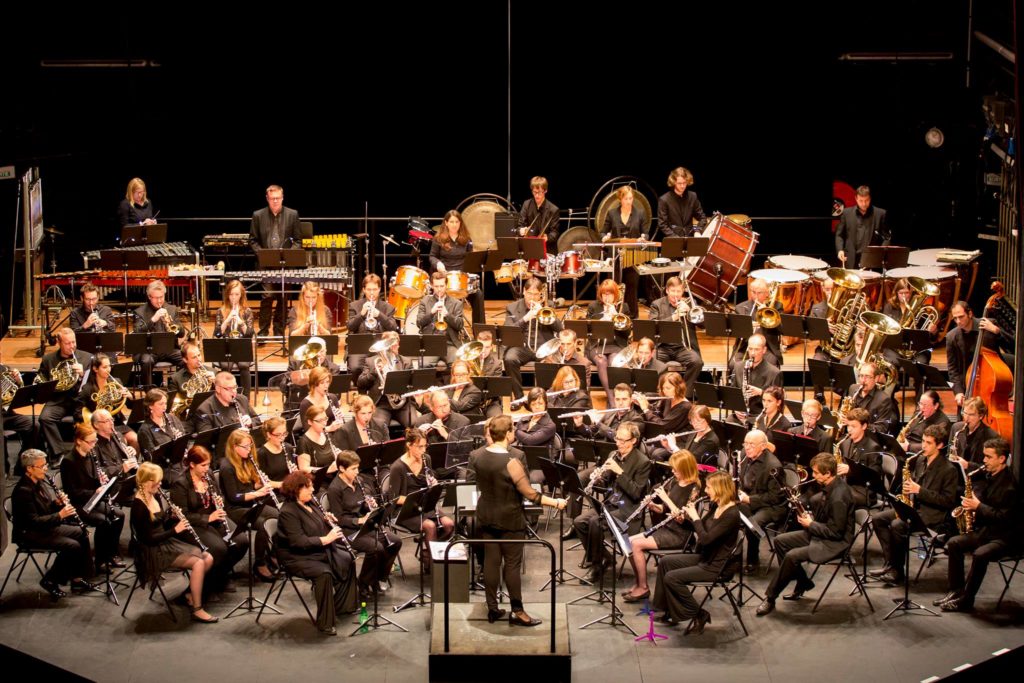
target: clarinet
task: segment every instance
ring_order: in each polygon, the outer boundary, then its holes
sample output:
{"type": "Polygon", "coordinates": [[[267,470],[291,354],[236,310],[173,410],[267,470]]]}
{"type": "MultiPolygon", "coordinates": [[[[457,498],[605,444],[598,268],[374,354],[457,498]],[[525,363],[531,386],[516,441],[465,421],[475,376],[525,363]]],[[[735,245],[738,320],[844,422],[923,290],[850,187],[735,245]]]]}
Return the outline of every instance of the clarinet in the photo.
{"type": "Polygon", "coordinates": [[[285,458],[286,465],[288,470],[289,474],[296,472],[298,469],[293,454],[288,452],[290,447],[286,444],[284,444],[282,454],[285,458]]]}
{"type": "MultiPolygon", "coordinates": [[[[658,530],[676,519],[676,515],[669,514],[666,518],[644,531],[644,537],[649,537],[655,533],[658,530]]],[[[710,499],[708,496],[702,496],[692,501],[692,505],[698,505],[710,499]]]]}
{"type": "Polygon", "coordinates": [[[589,496],[593,494],[594,487],[597,481],[607,470],[610,462],[614,459],[621,464],[621,460],[617,451],[616,451],[600,466],[594,469],[590,475],[590,479],[583,492],[584,494],[589,496]]]}
{"type": "MultiPolygon", "coordinates": [[[[214,503],[215,509],[217,511],[224,511],[224,502],[222,497],[217,491],[208,470],[204,477],[207,484],[208,490],[214,503]]],[[[226,522],[221,522],[225,529],[224,539],[226,543],[231,544],[230,538],[231,534],[230,529],[227,528],[226,522]]]]}
{"type": "Polygon", "coordinates": [[[379,506],[375,496],[371,493],[367,493],[366,489],[362,480],[357,475],[356,481],[364,498],[364,502],[368,509],[371,512],[377,509],[379,506]]]}
{"type": "Polygon", "coordinates": [[[180,507],[179,507],[168,499],[161,489],[157,489],[156,493],[162,501],[173,514],[186,525],[186,530],[189,532],[196,544],[204,553],[208,551],[208,547],[204,544],[180,507]]]}
{"type": "MultiPolygon", "coordinates": [[[[425,462],[423,464],[424,470],[424,474],[428,487],[437,486],[439,483],[433,472],[425,462]]],[[[442,515],[442,501],[439,499],[436,504],[434,510],[436,517],[440,518],[442,515]]]]}
{"type": "Polygon", "coordinates": [[[109,476],[101,466],[94,448],[89,453],[90,458],[92,459],[97,480],[98,480],[101,486],[105,486],[109,481],[109,476]]]}
{"type": "MultiPolygon", "coordinates": [[[[263,486],[269,486],[270,481],[266,474],[253,462],[253,466],[263,486]]],[[[280,509],[280,503],[272,487],[269,490],[269,494],[275,505],[280,509]]]]}
{"type": "Polygon", "coordinates": [[[235,407],[240,429],[248,432],[250,428],[252,418],[248,414],[243,412],[240,404],[236,397],[233,401],[234,408],[235,407]],[[249,421],[249,425],[244,424],[243,418],[249,421]]]}
{"type": "Polygon", "coordinates": [[[653,501],[655,497],[660,497],[664,491],[663,487],[670,483],[670,480],[674,477],[670,476],[656,486],[654,490],[642,499],[635,510],[623,521],[624,525],[628,526],[631,521],[640,515],[647,506],[653,501]]]}
{"type": "Polygon", "coordinates": [[[309,501],[317,510],[321,515],[325,523],[329,526],[332,531],[337,530],[340,537],[338,540],[342,541],[345,548],[354,558],[356,553],[349,540],[338,524],[336,516],[332,513],[325,511],[320,503],[314,495],[309,501]]]}
{"type": "Polygon", "coordinates": [[[330,399],[330,396],[328,396],[328,403],[334,417],[334,421],[340,424],[344,422],[344,416],[340,404],[340,400],[336,399],[333,403],[330,399]]]}
{"type": "MultiPolygon", "coordinates": [[[[62,504],[62,507],[70,504],[70,500],[66,493],[61,488],[57,486],[51,475],[47,473],[45,476],[46,480],[54,490],[58,503],[62,504]]],[[[75,523],[84,531],[86,530],[86,526],[76,509],[74,514],[70,515],[74,523],[75,523]]]]}
{"type": "Polygon", "coordinates": [[[137,459],[135,455],[129,455],[127,451],[128,447],[119,432],[115,429],[112,433],[112,439],[115,443],[127,462],[133,466],[132,469],[137,469],[138,465],[137,459]]]}

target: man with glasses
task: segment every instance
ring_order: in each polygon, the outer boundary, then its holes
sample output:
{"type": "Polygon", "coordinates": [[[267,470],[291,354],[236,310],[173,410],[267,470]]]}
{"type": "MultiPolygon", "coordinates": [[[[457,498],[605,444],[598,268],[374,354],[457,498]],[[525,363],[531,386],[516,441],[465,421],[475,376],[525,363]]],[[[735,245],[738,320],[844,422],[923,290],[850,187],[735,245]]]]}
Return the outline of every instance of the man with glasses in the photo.
{"type": "Polygon", "coordinates": [[[857,369],[857,376],[858,382],[850,386],[847,395],[852,401],[852,407],[863,408],[868,411],[870,427],[875,431],[881,433],[890,433],[893,428],[898,425],[898,417],[895,405],[890,395],[877,382],[878,369],[874,362],[866,362],[860,364],[857,369]]]}
{"type": "Polygon", "coordinates": [[[822,413],[822,405],[817,399],[808,399],[803,402],[801,409],[802,424],[791,427],[787,430],[790,434],[812,439],[817,443],[818,452],[832,452],[833,442],[831,431],[824,430],[818,423],[822,413]]]}
{"type": "Polygon", "coordinates": [[[521,366],[537,359],[535,352],[545,343],[555,338],[556,334],[561,331],[563,326],[561,320],[556,316],[550,324],[542,324],[536,317],[543,305],[544,297],[544,283],[539,279],[531,276],[525,284],[522,297],[506,307],[504,326],[518,326],[524,335],[524,345],[507,349],[505,353],[505,369],[513,381],[513,391],[515,399],[524,395],[522,381],[521,366]]]}
{"type": "MultiPolygon", "coordinates": [[[[979,333],[984,333],[982,343],[985,348],[998,352],[1001,346],[1011,350],[1015,348],[1014,330],[1003,330],[990,319],[984,317],[976,320],[968,303],[964,301],[957,301],[950,307],[950,315],[956,326],[946,334],[945,341],[949,378],[957,406],[962,406],[966,397],[967,373],[973,359],[979,333]]],[[[1014,364],[1009,361],[1008,365],[1012,368],[1014,364]]]]}
{"type": "Polygon", "coordinates": [[[962,412],[963,421],[953,424],[950,432],[949,457],[966,470],[971,469],[984,462],[984,445],[991,439],[999,438],[999,434],[983,422],[988,413],[987,405],[981,397],[971,397],[964,402],[962,412]]]}
{"type": "MultiPolygon", "coordinates": [[[[170,326],[177,325],[176,335],[179,339],[184,338],[186,333],[177,307],[166,303],[166,285],[160,280],[153,280],[147,287],[146,292],[148,301],[135,310],[134,332],[139,334],[148,333],[165,333],[170,331],[170,326]]],[[[166,362],[180,368],[183,364],[182,353],[176,348],[169,353],[161,353],[157,354],[145,352],[134,357],[134,362],[140,365],[142,372],[142,380],[147,389],[152,387],[152,370],[155,362],[166,362]]]]}
{"type": "Polygon", "coordinates": [[[116,429],[112,415],[106,409],[98,409],[91,415],[91,424],[99,440],[93,450],[96,460],[96,465],[104,470],[109,478],[120,477],[123,481],[112,490],[117,504],[128,505],[136,489],[134,476],[128,477],[138,466],[138,462],[136,449],[128,445],[119,434],[115,434],[116,429]]]}
{"type": "MultiPolygon", "coordinates": [[[[768,450],[768,440],[764,432],[755,429],[749,431],[744,438],[743,446],[744,456],[739,465],[739,485],[738,496],[741,511],[754,522],[761,526],[780,521],[785,517],[787,504],[779,482],[772,474],[773,469],[777,471],[781,478],[782,465],[775,455],[768,450]]],[[[755,572],[759,567],[759,547],[760,537],[748,529],[747,534],[746,572],[755,572]]]]}
{"type": "Polygon", "coordinates": [[[908,428],[905,440],[899,442],[901,447],[908,453],[920,451],[924,430],[930,425],[941,425],[948,433],[952,423],[947,416],[943,413],[941,400],[937,392],[933,390],[925,390],[920,396],[918,403],[918,412],[907,422],[908,428]]]}
{"type": "Polygon", "coordinates": [[[112,309],[105,305],[99,304],[99,287],[88,282],[81,288],[82,304],[71,311],[69,318],[69,325],[76,333],[83,332],[91,333],[110,332],[117,332],[116,322],[112,309]]]}
{"type": "MultiPolygon", "coordinates": [[[[749,280],[747,287],[750,298],[736,306],[736,314],[750,316],[753,320],[754,334],[761,335],[765,339],[767,360],[776,367],[781,367],[783,356],[781,348],[781,334],[780,327],[770,328],[763,328],[757,322],[756,312],[767,307],[770,297],[770,288],[767,281],[757,278],[749,280]]],[[[740,338],[736,340],[732,358],[734,362],[741,360],[750,340],[740,338]]],[[[783,311],[782,302],[776,301],[773,307],[780,315],[783,311]]]]}
{"type": "MultiPolygon", "coordinates": [[[[270,185],[266,190],[267,207],[253,212],[250,230],[250,244],[258,254],[259,249],[285,249],[294,246],[301,247],[302,237],[298,212],[283,205],[283,188],[278,185],[270,185]]],[[[280,286],[280,280],[275,284],[269,280],[264,285],[264,293],[260,304],[258,336],[266,336],[273,316],[274,321],[273,330],[275,336],[283,336],[286,326],[286,311],[287,307],[282,294],[276,293],[280,286]],[[276,300],[277,310],[273,311],[276,300]]]]}
{"type": "Polygon", "coordinates": [[[59,587],[69,583],[72,590],[89,590],[91,587],[84,577],[91,575],[90,558],[90,545],[87,532],[72,521],[76,511],[70,503],[62,504],[56,499],[55,490],[45,479],[47,473],[46,454],[36,449],[28,449],[20,456],[25,475],[19,481],[12,494],[13,541],[20,546],[54,550],[56,558],[44,574],[40,584],[50,595],[54,603],[68,594],[59,587]]]}
{"type": "MultiPolygon", "coordinates": [[[[651,470],[651,461],[637,448],[640,435],[639,427],[634,423],[624,423],[617,427],[615,434],[616,451],[611,454],[602,466],[602,472],[594,479],[594,488],[609,488],[604,500],[604,506],[611,508],[613,517],[623,522],[637,507],[646,494],[651,470]]],[[[584,560],[592,565],[586,580],[592,583],[599,582],[608,567],[614,570],[612,555],[605,549],[603,541],[604,528],[602,517],[595,508],[574,517],[573,526],[585,550],[584,560]]],[[[639,529],[640,521],[638,517],[631,525],[630,535],[639,529]]]]}
{"type": "Polygon", "coordinates": [[[373,400],[369,396],[358,395],[352,405],[353,419],[345,421],[342,427],[338,431],[338,439],[342,450],[355,451],[361,446],[373,443],[382,443],[389,440],[389,432],[387,424],[374,419],[375,408],[373,400]]]}
{"type": "Polygon", "coordinates": [[[214,395],[206,399],[201,405],[193,408],[193,417],[194,431],[198,433],[215,428],[236,424],[247,430],[253,429],[260,424],[260,418],[251,406],[247,397],[238,394],[236,380],[231,372],[221,371],[216,374],[214,382],[214,395]]]}

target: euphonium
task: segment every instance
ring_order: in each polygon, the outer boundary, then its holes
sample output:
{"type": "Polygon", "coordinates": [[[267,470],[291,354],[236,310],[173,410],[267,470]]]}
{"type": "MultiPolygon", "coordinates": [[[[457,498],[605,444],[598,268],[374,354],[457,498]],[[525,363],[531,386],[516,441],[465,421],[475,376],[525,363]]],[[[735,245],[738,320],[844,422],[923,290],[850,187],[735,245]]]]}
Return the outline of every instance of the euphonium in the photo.
{"type": "MultiPolygon", "coordinates": [[[[956,521],[960,535],[969,533],[973,531],[976,514],[975,510],[968,510],[961,505],[954,509],[952,514],[956,521]]],[[[981,466],[972,471],[964,473],[965,483],[963,498],[973,498],[973,492],[972,477],[986,468],[981,466]]]]}
{"type": "Polygon", "coordinates": [[[864,340],[860,350],[857,355],[857,365],[867,362],[874,363],[879,373],[885,374],[887,386],[895,383],[897,376],[895,367],[882,356],[881,349],[885,342],[886,337],[899,334],[902,329],[897,321],[886,315],[871,311],[866,311],[860,315],[860,323],[864,328],[864,340]]]}
{"type": "Polygon", "coordinates": [[[854,334],[861,315],[867,310],[867,299],[862,292],[864,285],[863,279],[852,271],[840,268],[832,268],[827,271],[827,275],[833,282],[833,288],[827,303],[828,312],[827,319],[834,331],[832,340],[823,345],[823,349],[834,359],[839,360],[848,354],[854,343],[854,334]]]}
{"type": "MultiPolygon", "coordinates": [[[[940,291],[938,285],[916,276],[912,276],[906,279],[912,291],[911,297],[907,303],[899,321],[901,328],[926,329],[936,322],[939,317],[938,309],[931,305],[924,305],[925,299],[939,297],[940,291]]],[[[899,352],[902,357],[909,359],[913,357],[915,351],[906,346],[901,346],[899,352]]]]}
{"type": "Polygon", "coordinates": [[[762,306],[759,304],[754,313],[754,317],[758,325],[763,328],[769,329],[773,329],[777,327],[781,324],[781,314],[774,307],[778,295],[779,287],[777,283],[773,282],[770,285],[770,293],[768,302],[762,306]]]}

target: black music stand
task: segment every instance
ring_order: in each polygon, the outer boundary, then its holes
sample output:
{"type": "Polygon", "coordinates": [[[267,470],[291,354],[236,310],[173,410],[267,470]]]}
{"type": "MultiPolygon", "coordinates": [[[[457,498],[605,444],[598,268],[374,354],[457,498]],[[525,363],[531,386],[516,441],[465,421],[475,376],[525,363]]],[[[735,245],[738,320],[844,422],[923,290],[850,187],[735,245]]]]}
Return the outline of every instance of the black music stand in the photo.
{"type": "Polygon", "coordinates": [[[629,384],[634,390],[643,393],[657,393],[658,375],[657,371],[646,369],[634,369],[609,366],[607,372],[609,386],[614,387],[621,383],[629,384]]]}
{"type": "MultiPolygon", "coordinates": [[[[780,330],[781,335],[800,338],[803,342],[802,347],[802,367],[806,368],[808,344],[812,339],[821,342],[829,341],[832,337],[827,319],[808,316],[794,315],[783,313],[781,317],[780,330]]],[[[801,398],[806,398],[806,369],[801,370],[802,380],[801,398]]]]}
{"type": "Polygon", "coordinates": [[[416,370],[396,370],[388,372],[385,378],[385,384],[382,388],[382,394],[404,394],[416,390],[429,388],[436,378],[435,369],[426,370],[418,369],[416,370]]]}
{"type": "Polygon", "coordinates": [[[591,440],[582,438],[577,438],[572,440],[572,447],[577,461],[581,463],[592,463],[603,462],[612,452],[616,451],[616,444],[612,442],[591,440]]]}
{"type": "Polygon", "coordinates": [[[809,466],[810,461],[819,451],[816,440],[810,438],[781,431],[773,430],[771,435],[773,444],[775,448],[774,454],[781,463],[792,465],[800,464],[810,471],[809,466]]]}
{"type": "Polygon", "coordinates": [[[499,400],[504,397],[511,397],[513,391],[512,378],[505,376],[480,376],[471,378],[473,382],[483,393],[483,399],[481,405],[486,405],[491,398],[497,397],[499,400]]]}
{"type": "Polygon", "coordinates": [[[352,386],[352,375],[348,373],[343,373],[338,375],[333,375],[328,390],[328,392],[338,396],[348,396],[352,386]]]}
{"type": "MultiPolygon", "coordinates": [[[[591,621],[579,627],[581,630],[599,623],[606,623],[614,628],[621,626],[628,630],[635,638],[638,634],[622,619],[623,613],[616,604],[618,555],[619,551],[627,558],[632,552],[631,543],[629,537],[623,534],[611,513],[609,508],[591,498],[592,502],[598,509],[612,535],[612,559],[611,570],[612,582],[610,594],[611,611],[608,615],[591,621]]],[[[603,590],[603,585],[599,585],[596,592],[599,596],[598,602],[609,601],[608,593],[603,590]]]]}
{"type": "MultiPolygon", "coordinates": [[[[304,249],[298,248],[271,248],[253,247],[257,257],[257,266],[259,270],[270,271],[279,271],[280,290],[269,290],[269,294],[278,294],[281,298],[277,305],[286,305],[288,291],[285,286],[286,270],[291,269],[305,269],[307,265],[307,255],[304,249]]],[[[281,345],[279,349],[270,355],[286,354],[284,345],[285,337],[280,337],[281,345]]],[[[276,279],[272,272],[268,272],[268,280],[276,279]]],[[[271,337],[264,337],[265,340],[271,337]]]]}
{"type": "Polygon", "coordinates": [[[896,268],[902,268],[908,265],[910,248],[902,246],[867,246],[861,254],[860,269],[880,268],[883,274],[882,291],[884,296],[885,279],[887,271],[896,268]]]}
{"type": "MultiPolygon", "coordinates": [[[[124,335],[124,346],[125,354],[133,357],[145,354],[156,356],[172,354],[177,348],[177,339],[175,334],[170,332],[147,332],[137,333],[133,332],[124,335]]],[[[136,252],[123,252],[127,254],[136,252]]],[[[142,376],[138,380],[142,382],[142,376]]]]}
{"type": "MultiPolygon", "coordinates": [[[[905,546],[903,593],[902,599],[893,599],[896,605],[882,620],[887,620],[898,612],[908,614],[914,611],[922,611],[934,616],[941,616],[935,612],[909,599],[910,549],[909,541],[905,546]]],[[[898,517],[908,525],[908,539],[911,534],[918,533],[930,535],[930,531],[919,515],[916,509],[904,503],[898,497],[887,492],[886,494],[898,517]]]]}
{"type": "Polygon", "coordinates": [[[248,338],[229,339],[225,338],[208,338],[203,340],[203,352],[206,362],[227,364],[234,363],[243,364],[254,362],[254,357],[252,340],[248,338]]]}
{"type": "Polygon", "coordinates": [[[122,249],[128,246],[150,244],[159,244],[167,241],[168,224],[164,223],[156,223],[147,225],[128,225],[122,226],[119,244],[122,249]]]}
{"type": "MultiPolygon", "coordinates": [[[[551,489],[558,489],[564,498],[568,499],[569,495],[581,496],[583,492],[577,470],[573,467],[551,459],[542,457],[538,459],[541,468],[544,473],[545,479],[551,489]]],[[[553,582],[566,583],[568,577],[581,581],[585,585],[590,585],[585,579],[576,575],[570,571],[564,569],[564,523],[565,509],[558,510],[559,525],[558,529],[559,547],[559,564],[554,576],[545,583],[539,590],[544,592],[553,582]]]]}
{"type": "MultiPolygon", "coordinates": [[[[349,539],[350,543],[361,537],[372,534],[376,536],[378,541],[382,547],[386,547],[386,536],[382,527],[388,523],[388,506],[380,506],[368,513],[366,518],[358,530],[349,539]]],[[[373,603],[373,611],[368,620],[359,624],[355,630],[350,634],[350,638],[360,633],[368,633],[370,629],[384,628],[387,624],[393,626],[404,632],[409,632],[405,628],[380,614],[379,609],[379,585],[372,585],[373,603]]]]}
{"type": "MultiPolygon", "coordinates": [[[[662,344],[671,344],[675,345],[684,344],[683,331],[683,323],[679,321],[659,320],[633,320],[633,326],[634,338],[649,338],[653,340],[656,346],[662,344]]],[[[687,343],[688,348],[693,346],[687,343]]]]}
{"type": "Polygon", "coordinates": [[[239,427],[239,423],[233,423],[217,427],[212,427],[196,432],[194,445],[200,445],[212,451],[216,457],[222,457],[222,453],[218,449],[218,445],[226,444],[227,435],[239,427]]]}
{"type": "Polygon", "coordinates": [[[949,386],[945,375],[934,366],[922,363],[914,363],[914,367],[920,375],[922,392],[925,388],[936,387],[941,387],[945,388],[949,386]]]}
{"type": "Polygon", "coordinates": [[[263,601],[254,597],[253,593],[255,577],[254,568],[254,543],[253,536],[257,519],[267,503],[265,498],[256,501],[252,508],[248,510],[236,527],[234,537],[244,532],[247,536],[248,542],[248,595],[226,615],[224,619],[230,618],[237,611],[242,610],[251,613],[258,610],[262,614],[263,609],[269,609],[277,614],[282,614],[279,610],[263,601]]]}
{"type": "Polygon", "coordinates": [[[436,484],[412,492],[407,495],[401,508],[396,516],[395,523],[398,524],[411,518],[418,518],[419,522],[420,564],[420,581],[419,592],[404,603],[394,607],[393,611],[397,613],[406,608],[426,605],[426,600],[432,600],[430,594],[425,592],[424,561],[424,554],[432,552],[423,532],[423,522],[427,512],[434,510],[444,493],[446,485],[442,484],[436,484]]]}
{"type": "Polygon", "coordinates": [[[726,375],[728,375],[731,357],[730,348],[730,338],[746,340],[753,334],[753,320],[751,316],[733,313],[722,313],[711,311],[706,311],[704,320],[706,335],[723,337],[726,348],[726,375]]]}
{"type": "Polygon", "coordinates": [[[144,271],[149,269],[149,257],[145,250],[110,249],[100,251],[100,270],[117,270],[122,271],[123,283],[126,332],[132,332],[134,328],[132,318],[133,312],[130,308],[128,288],[128,271],[144,271]]]}
{"type": "Polygon", "coordinates": [[[598,320],[567,320],[563,322],[565,328],[573,330],[577,334],[577,338],[587,340],[592,343],[601,342],[603,353],[607,343],[615,340],[616,332],[612,321],[598,320]]]}
{"type": "MultiPolygon", "coordinates": [[[[333,334],[323,334],[321,335],[290,335],[288,339],[288,351],[289,355],[301,346],[306,344],[315,337],[323,339],[326,345],[326,352],[328,356],[333,356],[338,354],[339,346],[339,335],[333,334]]],[[[353,334],[346,337],[346,347],[350,346],[354,340],[362,341],[365,337],[374,337],[367,345],[367,349],[370,344],[379,339],[380,335],[373,335],[363,334],[359,335],[353,334]]]]}
{"type": "Polygon", "coordinates": [[[187,434],[183,434],[174,440],[163,443],[154,450],[145,452],[146,459],[166,469],[181,462],[187,448],[191,435],[187,434]]]}
{"type": "Polygon", "coordinates": [[[564,367],[571,367],[577,376],[580,388],[589,386],[589,375],[584,365],[570,362],[565,364],[536,362],[534,366],[535,386],[542,387],[546,389],[551,386],[557,373],[564,367]]]}
{"type": "Polygon", "coordinates": [[[498,326],[488,325],[478,325],[474,323],[473,329],[476,334],[486,330],[492,332],[494,344],[497,348],[500,359],[504,357],[503,347],[512,348],[524,346],[525,340],[523,332],[518,326],[510,325],[502,325],[498,326]]]}
{"type": "MultiPolygon", "coordinates": [[[[485,289],[485,276],[487,271],[494,271],[501,267],[502,261],[500,254],[495,250],[484,250],[480,251],[473,251],[466,254],[463,263],[462,271],[468,273],[479,272],[480,279],[479,284],[481,294],[485,289]]],[[[483,320],[474,322],[484,323],[483,320]]]]}
{"type": "Polygon", "coordinates": [[[706,237],[665,237],[662,239],[661,256],[670,259],[679,260],[689,257],[701,257],[707,254],[711,239],[706,237]]]}
{"type": "Polygon", "coordinates": [[[38,418],[35,406],[45,405],[54,394],[57,384],[56,380],[33,384],[28,384],[18,388],[12,400],[7,409],[7,413],[26,406],[31,406],[33,445],[38,441],[38,418]]]}
{"type": "Polygon", "coordinates": [[[510,260],[541,260],[545,258],[546,240],[540,237],[498,237],[496,241],[498,245],[497,249],[503,258],[510,260]]]}
{"type": "Polygon", "coordinates": [[[837,361],[825,361],[812,358],[807,360],[807,364],[813,385],[819,387],[829,386],[833,394],[841,400],[850,386],[856,383],[855,368],[837,361]]]}
{"type": "Polygon", "coordinates": [[[716,406],[719,411],[719,420],[723,419],[724,411],[744,412],[748,409],[740,388],[727,385],[710,384],[698,382],[694,387],[694,395],[698,404],[709,406],[716,406]]]}
{"type": "Polygon", "coordinates": [[[407,357],[418,356],[421,370],[422,370],[425,356],[436,356],[445,361],[447,353],[447,335],[437,334],[430,335],[400,335],[399,354],[407,357]]]}
{"type": "Polygon", "coordinates": [[[77,348],[95,355],[97,353],[102,352],[112,356],[124,351],[124,334],[120,332],[80,332],[76,333],[77,348]]]}
{"type": "Polygon", "coordinates": [[[739,477],[739,461],[738,457],[734,460],[732,455],[742,449],[742,445],[748,430],[744,425],[717,420],[713,420],[711,425],[719,439],[720,444],[724,445],[726,449],[731,467],[734,469],[734,477],[739,477]]]}

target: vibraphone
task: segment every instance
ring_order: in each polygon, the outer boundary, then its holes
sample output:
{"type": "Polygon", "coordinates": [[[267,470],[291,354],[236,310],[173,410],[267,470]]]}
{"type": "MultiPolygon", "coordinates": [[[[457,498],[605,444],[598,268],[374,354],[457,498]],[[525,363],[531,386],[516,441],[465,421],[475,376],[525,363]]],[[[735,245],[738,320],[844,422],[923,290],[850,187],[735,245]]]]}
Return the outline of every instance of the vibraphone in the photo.
{"type": "MultiPolygon", "coordinates": [[[[111,298],[115,302],[123,301],[124,271],[86,270],[82,271],[36,275],[35,278],[44,291],[50,287],[68,287],[73,285],[76,290],[72,293],[76,299],[80,297],[79,289],[83,284],[90,283],[100,288],[101,299],[111,298]]],[[[133,302],[146,302],[145,288],[155,279],[160,279],[167,288],[167,300],[174,305],[181,306],[193,297],[194,279],[186,277],[169,277],[167,269],[152,269],[139,271],[127,271],[127,282],[129,289],[129,300],[133,302]]]]}
{"type": "MultiPolygon", "coordinates": [[[[170,265],[184,261],[198,263],[198,253],[187,242],[179,241],[154,244],[146,244],[110,249],[114,251],[145,251],[153,265],[170,265]]],[[[85,269],[99,265],[101,250],[93,250],[82,253],[85,269]]]]}

